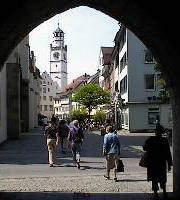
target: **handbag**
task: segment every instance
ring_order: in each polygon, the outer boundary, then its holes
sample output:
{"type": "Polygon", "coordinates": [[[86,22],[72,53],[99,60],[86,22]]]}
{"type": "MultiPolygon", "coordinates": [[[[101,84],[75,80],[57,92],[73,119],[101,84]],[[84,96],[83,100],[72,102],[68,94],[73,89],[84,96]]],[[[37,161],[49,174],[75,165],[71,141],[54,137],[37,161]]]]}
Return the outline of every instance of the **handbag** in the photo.
{"type": "Polygon", "coordinates": [[[147,168],[147,157],[148,155],[146,151],[145,153],[143,153],[141,158],[139,162],[139,166],[147,168]]]}
{"type": "Polygon", "coordinates": [[[118,159],[117,172],[124,172],[124,166],[123,162],[120,158],[118,159]]]}

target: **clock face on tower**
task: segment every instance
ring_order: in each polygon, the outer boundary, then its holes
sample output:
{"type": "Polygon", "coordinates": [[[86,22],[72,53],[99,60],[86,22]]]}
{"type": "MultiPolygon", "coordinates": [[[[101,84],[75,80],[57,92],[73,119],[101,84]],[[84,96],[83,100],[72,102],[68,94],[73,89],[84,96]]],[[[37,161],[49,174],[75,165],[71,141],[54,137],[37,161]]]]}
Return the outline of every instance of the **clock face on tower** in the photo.
{"type": "Polygon", "coordinates": [[[53,55],[54,59],[58,60],[60,55],[59,52],[54,52],[53,55]]]}

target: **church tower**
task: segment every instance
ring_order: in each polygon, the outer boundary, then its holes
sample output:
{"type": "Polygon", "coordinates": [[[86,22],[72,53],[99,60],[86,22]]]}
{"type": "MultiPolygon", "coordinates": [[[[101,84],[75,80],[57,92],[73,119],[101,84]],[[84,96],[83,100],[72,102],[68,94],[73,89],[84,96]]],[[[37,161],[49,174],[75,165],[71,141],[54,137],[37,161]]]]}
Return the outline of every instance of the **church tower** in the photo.
{"type": "Polygon", "coordinates": [[[50,75],[53,80],[57,82],[61,90],[62,91],[67,85],[67,45],[64,45],[64,33],[59,27],[59,22],[57,28],[53,33],[53,41],[50,45],[50,75]]]}

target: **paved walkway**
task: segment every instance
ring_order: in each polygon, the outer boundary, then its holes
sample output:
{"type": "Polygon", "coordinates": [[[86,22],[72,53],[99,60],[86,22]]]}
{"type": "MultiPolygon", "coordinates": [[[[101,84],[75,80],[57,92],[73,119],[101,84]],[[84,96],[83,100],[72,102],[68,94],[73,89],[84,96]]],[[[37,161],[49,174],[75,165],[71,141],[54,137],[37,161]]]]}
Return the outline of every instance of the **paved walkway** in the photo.
{"type": "MultiPolygon", "coordinates": [[[[57,146],[56,152],[57,160],[57,165],[53,168],[49,168],[47,161],[46,140],[38,128],[30,132],[22,134],[19,140],[10,141],[0,146],[0,188],[1,194],[0,199],[6,198],[15,200],[18,199],[67,199],[80,200],[89,199],[93,200],[110,199],[114,200],[119,199],[151,199],[151,184],[146,181],[146,169],[142,168],[138,166],[139,159],[142,152],[142,145],[149,134],[144,133],[130,134],[122,132],[118,132],[122,146],[122,159],[125,165],[125,173],[118,173],[118,183],[114,182],[113,179],[109,180],[105,180],[103,176],[105,169],[105,164],[104,159],[102,156],[102,145],[103,139],[98,132],[86,134],[83,146],[82,156],[81,158],[82,162],[80,170],[73,166],[71,153],[67,152],[64,156],[60,150],[60,146],[57,146]]],[[[168,192],[172,192],[172,172],[168,176],[168,181],[167,188],[168,192]]]]}

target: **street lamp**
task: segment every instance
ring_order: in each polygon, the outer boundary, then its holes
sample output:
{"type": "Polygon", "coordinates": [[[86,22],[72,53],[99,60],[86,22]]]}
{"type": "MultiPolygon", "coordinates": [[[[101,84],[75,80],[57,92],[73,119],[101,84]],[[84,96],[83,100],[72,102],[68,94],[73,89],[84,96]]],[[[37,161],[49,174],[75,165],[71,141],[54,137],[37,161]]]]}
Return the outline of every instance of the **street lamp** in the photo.
{"type": "Polygon", "coordinates": [[[117,91],[114,102],[115,106],[115,128],[118,129],[121,127],[121,119],[119,119],[120,117],[120,115],[118,115],[120,108],[122,110],[124,107],[125,106],[124,101],[126,100],[121,98],[121,94],[118,92],[117,91]]]}

